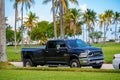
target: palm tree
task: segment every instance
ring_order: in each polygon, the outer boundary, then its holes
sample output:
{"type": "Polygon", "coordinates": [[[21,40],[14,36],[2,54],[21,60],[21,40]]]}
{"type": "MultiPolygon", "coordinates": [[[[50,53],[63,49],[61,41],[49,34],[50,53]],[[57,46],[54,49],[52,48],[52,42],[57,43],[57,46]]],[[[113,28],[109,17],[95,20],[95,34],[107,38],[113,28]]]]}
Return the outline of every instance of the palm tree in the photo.
{"type": "MultiPolygon", "coordinates": [[[[87,9],[83,15],[84,20],[86,23],[88,31],[88,36],[92,27],[93,28],[95,24],[96,18],[96,12],[92,11],[94,10],[88,9],[87,9]]],[[[87,35],[87,30],[86,33],[87,35]]],[[[89,40],[90,42],[90,37],[89,40]]],[[[87,37],[87,36],[86,35],[86,37],[87,37]]],[[[86,41],[87,41],[87,40],[86,39],[86,41]]]]}
{"type": "Polygon", "coordinates": [[[15,53],[18,53],[17,48],[16,33],[17,31],[16,32],[17,29],[16,28],[18,16],[18,2],[19,4],[20,0],[12,0],[10,1],[14,1],[14,5],[13,6],[15,10],[15,22],[14,31],[14,35],[15,47],[15,53]]]}
{"type": "Polygon", "coordinates": [[[33,14],[30,10],[28,17],[27,16],[26,20],[24,24],[25,26],[28,30],[29,32],[30,30],[30,42],[31,40],[31,31],[33,30],[33,26],[34,28],[37,24],[38,20],[38,18],[34,12],[33,14]]]}
{"type": "Polygon", "coordinates": [[[120,13],[119,12],[115,12],[113,18],[113,19],[115,26],[115,41],[117,38],[117,33],[116,35],[117,31],[117,26],[119,21],[120,23],[120,13]]]}
{"type": "MultiPolygon", "coordinates": [[[[106,24],[106,28],[107,28],[112,24],[112,20],[113,14],[114,14],[112,10],[106,10],[105,12],[106,24]]],[[[106,39],[105,40],[106,42],[106,39]]]]}
{"type": "MultiPolygon", "coordinates": [[[[78,4],[78,1],[76,0],[53,0],[52,1],[53,15],[54,27],[54,31],[55,39],[57,37],[56,26],[56,17],[55,19],[56,14],[55,9],[55,5],[57,8],[56,9],[60,8],[59,9],[60,13],[60,28],[61,38],[63,39],[64,38],[64,34],[63,21],[63,16],[64,12],[66,12],[68,8],[68,1],[72,2],[70,3],[78,4]]],[[[44,1],[43,3],[47,3],[52,0],[45,0],[44,1]]]]}
{"type": "MultiPolygon", "coordinates": [[[[55,11],[54,10],[56,6],[56,13],[59,8],[60,21],[60,30],[61,38],[64,39],[64,34],[63,21],[63,15],[68,9],[68,1],[72,2],[70,3],[78,4],[78,1],[76,0],[54,0],[56,1],[52,0],[52,4],[53,6],[53,16],[54,18],[52,19],[55,19],[54,22],[56,21],[55,16],[55,11]],[[55,5],[55,6],[54,8],[53,1],[55,5]]],[[[44,0],[43,4],[44,3],[48,3],[47,2],[51,1],[51,0],[44,0]]],[[[54,25],[54,27],[55,27],[55,26],[54,25]]],[[[56,28],[55,29],[56,31],[56,28]]],[[[54,33],[55,33],[55,32],[54,31],[54,33]]],[[[57,35],[56,34],[56,36],[57,36],[57,35]]]]}
{"type": "Polygon", "coordinates": [[[87,39],[87,33],[88,27],[90,30],[90,20],[87,18],[89,18],[90,10],[88,8],[87,11],[86,10],[84,14],[83,12],[83,18],[86,25],[86,42],[88,42],[87,39]]]}
{"type": "Polygon", "coordinates": [[[58,4],[59,8],[60,14],[60,26],[61,38],[64,39],[65,38],[64,33],[64,29],[63,24],[64,26],[63,21],[63,15],[68,9],[68,4],[69,6],[68,2],[69,3],[68,1],[72,2],[70,3],[78,4],[78,1],[76,0],[59,0],[58,2],[59,6],[58,4]]]}
{"type": "Polygon", "coordinates": [[[74,8],[72,9],[70,9],[70,14],[71,12],[70,18],[71,20],[70,29],[74,30],[73,31],[73,33],[74,37],[77,33],[81,32],[81,29],[79,29],[80,27],[79,20],[81,15],[80,10],[78,10],[74,8]]]}
{"type": "Polygon", "coordinates": [[[104,26],[104,38],[103,41],[105,45],[106,32],[106,26],[105,28],[106,24],[106,19],[105,14],[99,14],[99,20],[100,18],[99,25],[100,27],[104,26]]]}
{"type": "MultiPolygon", "coordinates": [[[[56,26],[56,18],[55,5],[55,0],[52,0],[52,5],[53,16],[54,28],[54,38],[57,39],[57,35],[56,26]]],[[[45,4],[51,1],[51,0],[44,0],[43,3],[45,4]]]]}
{"type": "Polygon", "coordinates": [[[25,24],[25,28],[26,26],[29,30],[30,28],[30,32],[33,28],[34,27],[37,25],[38,19],[38,18],[34,12],[33,14],[30,10],[28,17],[26,19],[25,24]]]}
{"type": "Polygon", "coordinates": [[[64,8],[66,10],[67,9],[66,5],[68,4],[67,1],[65,5],[65,0],[59,0],[58,4],[59,3],[60,18],[60,34],[62,39],[64,39],[65,35],[64,37],[64,33],[63,22],[63,14],[64,10],[63,12],[64,8]],[[63,5],[64,5],[64,6],[63,7],[63,5]]]}
{"type": "Polygon", "coordinates": [[[106,10],[105,13],[105,15],[107,23],[107,25],[106,23],[107,27],[111,24],[112,24],[112,18],[114,14],[112,10],[106,10]]]}
{"type": "Polygon", "coordinates": [[[21,5],[22,3],[21,10],[21,18],[22,16],[21,21],[21,25],[22,31],[21,35],[22,35],[21,47],[24,47],[24,43],[23,34],[24,25],[23,24],[23,8],[25,4],[27,10],[29,7],[29,10],[31,6],[34,2],[34,0],[20,0],[21,5]]]}
{"type": "Polygon", "coordinates": [[[5,5],[4,7],[5,3],[5,0],[0,0],[0,61],[4,62],[7,61],[6,48],[6,36],[5,23],[5,5]]]}

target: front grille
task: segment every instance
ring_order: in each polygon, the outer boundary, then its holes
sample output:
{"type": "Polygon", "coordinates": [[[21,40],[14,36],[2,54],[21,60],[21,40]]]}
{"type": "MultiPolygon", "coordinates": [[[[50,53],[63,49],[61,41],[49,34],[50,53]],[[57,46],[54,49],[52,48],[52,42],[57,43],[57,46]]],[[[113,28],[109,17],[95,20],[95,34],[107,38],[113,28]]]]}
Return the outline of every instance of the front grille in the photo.
{"type": "Polygon", "coordinates": [[[103,63],[104,58],[99,58],[101,59],[92,59],[89,61],[102,61],[103,63]]]}
{"type": "Polygon", "coordinates": [[[90,51],[89,56],[97,56],[102,54],[102,52],[100,51],[94,51],[96,52],[91,52],[90,51]]]}

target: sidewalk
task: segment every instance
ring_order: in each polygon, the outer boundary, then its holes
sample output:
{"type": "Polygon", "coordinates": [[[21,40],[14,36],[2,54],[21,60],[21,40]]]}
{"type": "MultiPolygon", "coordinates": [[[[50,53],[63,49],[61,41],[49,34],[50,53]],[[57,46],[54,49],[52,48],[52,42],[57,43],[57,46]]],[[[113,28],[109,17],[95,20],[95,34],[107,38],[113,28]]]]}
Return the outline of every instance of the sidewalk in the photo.
{"type": "MultiPolygon", "coordinates": [[[[100,69],[114,69],[112,65],[113,64],[103,64],[102,68],[100,69]]],[[[15,66],[19,67],[23,67],[23,62],[9,62],[15,66]]],[[[85,68],[93,68],[91,67],[82,67],[85,68]]]]}

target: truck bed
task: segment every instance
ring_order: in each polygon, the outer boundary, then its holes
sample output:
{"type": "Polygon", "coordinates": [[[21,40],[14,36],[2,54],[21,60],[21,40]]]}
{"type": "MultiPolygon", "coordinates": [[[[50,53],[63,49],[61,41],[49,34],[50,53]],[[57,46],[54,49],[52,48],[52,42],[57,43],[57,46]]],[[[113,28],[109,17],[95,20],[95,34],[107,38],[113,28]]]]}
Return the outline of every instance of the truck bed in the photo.
{"type": "Polygon", "coordinates": [[[27,52],[31,51],[32,52],[36,51],[40,51],[46,48],[22,48],[22,52],[26,52],[27,50],[27,52]]]}

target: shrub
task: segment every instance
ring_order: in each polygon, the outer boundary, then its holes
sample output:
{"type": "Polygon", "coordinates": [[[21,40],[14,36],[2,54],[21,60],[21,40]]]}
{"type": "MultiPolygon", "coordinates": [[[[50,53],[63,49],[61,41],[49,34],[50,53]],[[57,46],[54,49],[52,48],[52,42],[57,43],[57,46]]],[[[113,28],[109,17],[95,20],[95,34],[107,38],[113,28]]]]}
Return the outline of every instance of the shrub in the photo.
{"type": "Polygon", "coordinates": [[[111,39],[107,42],[115,42],[115,40],[113,39],[111,39]]]}

